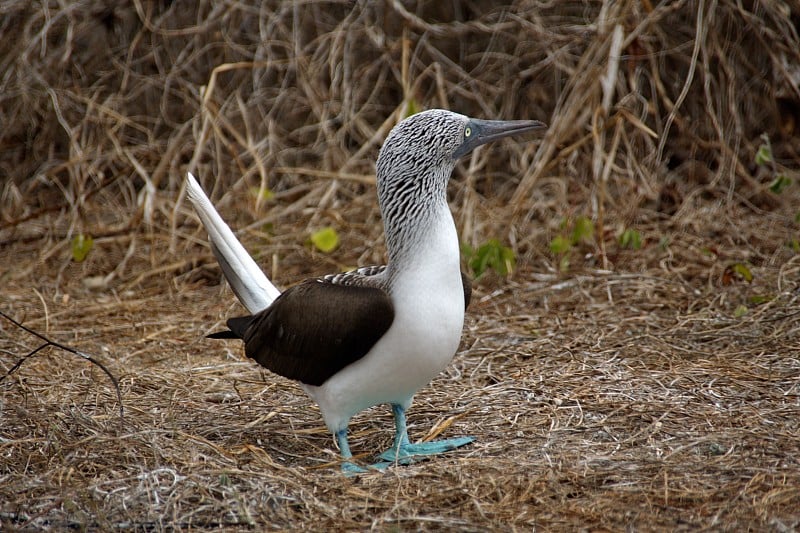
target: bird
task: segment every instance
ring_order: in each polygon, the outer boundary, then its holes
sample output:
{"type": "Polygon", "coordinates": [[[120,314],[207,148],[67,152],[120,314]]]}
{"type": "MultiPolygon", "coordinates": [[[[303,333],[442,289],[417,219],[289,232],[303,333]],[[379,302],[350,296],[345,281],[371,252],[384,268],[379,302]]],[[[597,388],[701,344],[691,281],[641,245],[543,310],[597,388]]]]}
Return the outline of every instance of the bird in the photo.
{"type": "Polygon", "coordinates": [[[446,368],[458,350],[472,284],[461,270],[458,234],[446,197],[446,188],[458,160],[487,142],[546,128],[539,120],[483,120],[442,109],[429,109],[404,118],[392,128],[379,151],[375,167],[378,203],[383,223],[387,260],[385,265],[363,267],[351,271],[307,279],[281,292],[267,277],[223,221],[193,175],[187,174],[187,194],[209,235],[210,246],[235,295],[250,314],[226,320],[227,329],[207,336],[218,339],[242,339],[246,355],[276,374],[298,382],[319,408],[324,421],[336,440],[342,460],[340,469],[349,476],[454,450],[475,440],[468,436],[415,444],[409,440],[406,413],[415,394],[446,368]],[[392,447],[377,456],[378,461],[365,468],[355,463],[348,442],[349,419],[365,409],[382,404],[391,405],[396,430],[392,447]]]}

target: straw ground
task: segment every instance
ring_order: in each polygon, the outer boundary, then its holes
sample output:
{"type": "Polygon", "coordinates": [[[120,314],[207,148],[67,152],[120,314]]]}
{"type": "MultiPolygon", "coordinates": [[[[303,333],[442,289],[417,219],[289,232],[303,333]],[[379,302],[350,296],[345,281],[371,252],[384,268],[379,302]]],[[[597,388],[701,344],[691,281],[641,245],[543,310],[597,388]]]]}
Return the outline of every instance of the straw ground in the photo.
{"type": "MultiPolygon", "coordinates": [[[[53,347],[31,356],[0,383],[0,523],[4,529],[389,529],[518,530],[532,529],[789,530],[800,528],[800,185],[797,125],[800,118],[798,13],[783,3],[691,2],[519,2],[500,8],[494,3],[312,2],[106,4],[87,2],[1,4],[0,135],[0,290],[3,312],[54,340],[90,353],[117,375],[125,411],[121,419],[114,387],[98,367],[53,347]],[[422,107],[445,107],[482,118],[538,118],[551,124],[545,139],[481,149],[457,169],[449,196],[462,240],[474,248],[493,238],[513,249],[518,264],[509,278],[490,271],[477,279],[461,348],[452,366],[418,395],[409,416],[412,439],[475,435],[474,445],[427,462],[350,479],[339,474],[334,441],[300,388],[244,359],[239,345],[203,339],[241,309],[224,283],[181,188],[186,169],[196,173],[246,245],[281,287],[311,276],[382,261],[384,249],[372,175],[375,155],[388,129],[403,115],[422,107]],[[335,227],[342,243],[332,254],[315,251],[307,241],[313,230],[335,227]],[[93,237],[86,259],[77,262],[71,246],[76,235],[93,237]]],[[[352,450],[364,459],[390,445],[393,424],[387,408],[376,408],[353,419],[352,450]]],[[[2,320],[0,327],[0,363],[4,374],[42,342],[2,320]]]]}

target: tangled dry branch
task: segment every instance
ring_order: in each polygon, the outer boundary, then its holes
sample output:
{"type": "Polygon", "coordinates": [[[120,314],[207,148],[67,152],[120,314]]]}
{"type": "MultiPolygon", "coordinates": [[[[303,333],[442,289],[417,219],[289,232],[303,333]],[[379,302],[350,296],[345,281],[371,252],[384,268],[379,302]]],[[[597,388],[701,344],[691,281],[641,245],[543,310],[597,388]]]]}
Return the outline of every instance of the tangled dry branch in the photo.
{"type": "MultiPolygon", "coordinates": [[[[0,386],[0,523],[3,528],[299,528],[311,522],[321,529],[695,528],[792,530],[799,527],[800,322],[798,293],[800,234],[800,10],[792,3],[724,0],[468,1],[345,0],[181,2],[42,1],[0,1],[0,294],[9,314],[35,329],[109,361],[126,404],[125,431],[117,431],[114,393],[86,368],[56,357],[33,357],[0,386]],[[477,285],[462,351],[451,369],[416,398],[411,434],[422,439],[427,428],[477,435],[477,445],[465,454],[345,484],[328,466],[336,457],[326,431],[295,385],[255,369],[230,349],[198,340],[232,312],[204,237],[182,199],[182,177],[191,169],[273,279],[284,286],[308,275],[383,261],[383,240],[374,189],[374,158],[385,135],[400,116],[425,107],[443,107],[482,118],[536,118],[551,125],[542,142],[504,144],[474,153],[457,171],[449,195],[462,240],[473,247],[493,237],[515,249],[518,270],[508,279],[485,275],[477,285]],[[312,229],[336,226],[343,245],[334,255],[319,254],[305,244],[312,229]],[[78,233],[93,236],[94,248],[82,263],[74,261],[70,241],[78,233]],[[570,243],[568,251],[551,247],[558,236],[570,243]],[[588,219],[592,234],[576,231],[588,219]]],[[[388,445],[389,414],[377,410],[354,424],[355,452],[388,445]]],[[[0,323],[0,365],[10,370],[20,346],[0,323]]]]}

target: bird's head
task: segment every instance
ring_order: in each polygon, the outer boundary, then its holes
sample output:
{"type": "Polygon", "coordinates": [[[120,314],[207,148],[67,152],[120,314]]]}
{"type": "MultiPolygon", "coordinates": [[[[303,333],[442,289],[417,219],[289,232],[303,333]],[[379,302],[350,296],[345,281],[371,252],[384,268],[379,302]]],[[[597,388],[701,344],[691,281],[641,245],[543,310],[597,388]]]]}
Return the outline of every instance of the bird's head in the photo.
{"type": "Polygon", "coordinates": [[[445,110],[434,109],[415,114],[403,120],[392,129],[380,150],[376,166],[378,197],[386,235],[390,269],[411,256],[403,251],[421,241],[423,233],[444,227],[449,214],[446,196],[447,183],[458,160],[482,144],[508,136],[545,128],[544,124],[538,121],[496,121],[475,119],[445,110]]]}
{"type": "Polygon", "coordinates": [[[533,120],[487,120],[475,119],[443,109],[432,109],[415,114],[398,123],[389,134],[378,155],[377,168],[379,195],[383,196],[382,189],[395,195],[398,187],[407,190],[419,187],[430,190],[431,186],[445,186],[458,159],[468,154],[478,146],[501,138],[545,128],[546,124],[533,120]]]}

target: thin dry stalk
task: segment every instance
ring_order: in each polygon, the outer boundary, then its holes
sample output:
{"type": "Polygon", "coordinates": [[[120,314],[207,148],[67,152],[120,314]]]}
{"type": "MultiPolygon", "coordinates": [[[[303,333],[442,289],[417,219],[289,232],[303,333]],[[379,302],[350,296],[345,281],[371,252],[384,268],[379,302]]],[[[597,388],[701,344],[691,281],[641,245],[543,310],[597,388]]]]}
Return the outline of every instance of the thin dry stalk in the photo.
{"type": "MultiPolygon", "coordinates": [[[[783,3],[722,0],[559,2],[524,0],[503,7],[494,2],[211,2],[9,2],[0,4],[0,294],[4,311],[83,352],[97,354],[118,378],[127,416],[120,432],[114,391],[100,370],[51,353],[31,358],[0,384],[0,529],[278,529],[363,530],[654,529],[791,530],[800,528],[800,271],[797,208],[800,203],[800,43],[797,14],[783,3]],[[192,169],[246,245],[282,287],[308,276],[385,261],[382,228],[374,191],[374,160],[384,137],[413,103],[485,118],[537,118],[551,125],[543,139],[503,143],[477,151],[456,170],[449,196],[463,242],[476,246],[494,237],[517,252],[517,271],[505,280],[489,272],[477,281],[461,350],[448,370],[418,394],[410,416],[412,438],[474,434],[475,446],[428,462],[355,479],[342,479],[333,440],[299,387],[244,360],[239,346],[202,339],[241,309],[224,283],[196,219],[181,197],[185,172],[192,169]],[[549,246],[581,216],[593,220],[595,236],[572,243],[565,259],[549,246]],[[342,246],[332,254],[319,254],[307,244],[309,232],[329,224],[338,230],[342,246]],[[94,236],[94,247],[84,262],[73,261],[71,238],[79,233],[94,236]],[[641,237],[641,247],[623,246],[618,238],[631,229],[641,237]],[[754,159],[762,143],[770,147],[771,162],[759,165],[754,159]]],[[[392,443],[390,411],[378,407],[353,419],[353,450],[365,460],[392,443]]],[[[15,330],[0,322],[0,375],[26,351],[15,330]]]]}

